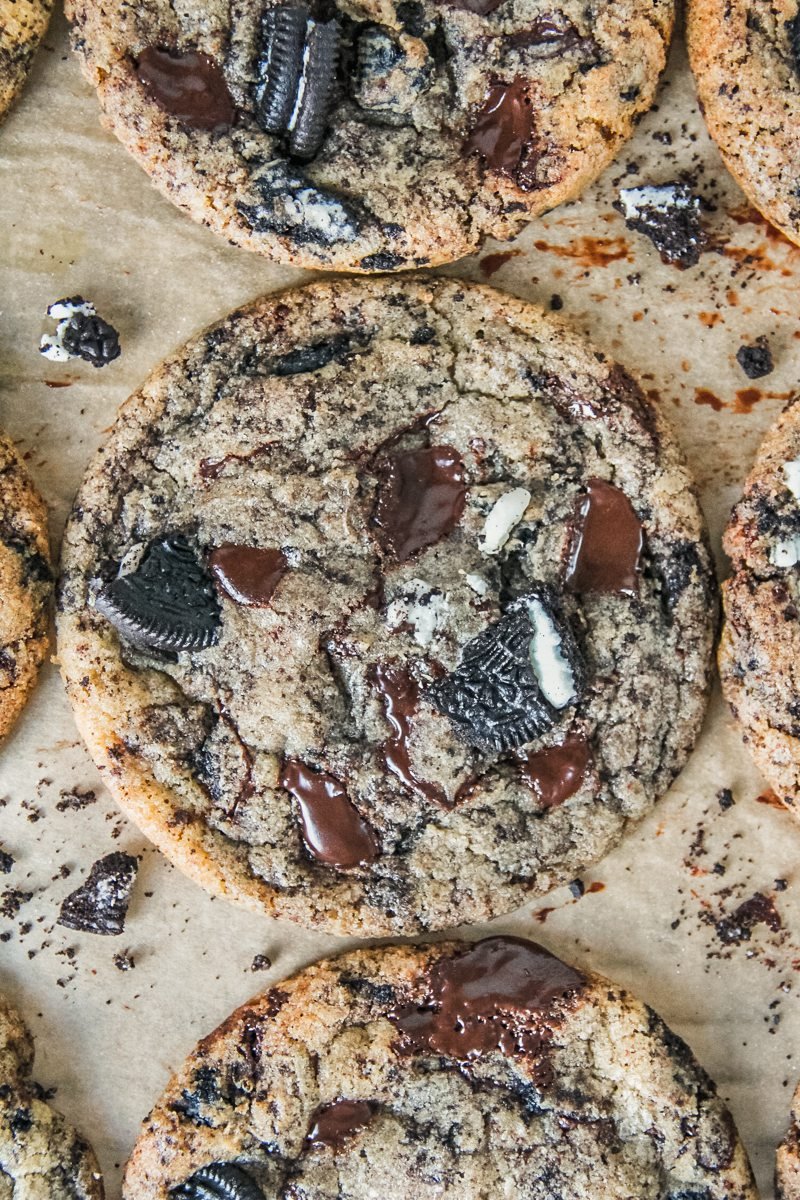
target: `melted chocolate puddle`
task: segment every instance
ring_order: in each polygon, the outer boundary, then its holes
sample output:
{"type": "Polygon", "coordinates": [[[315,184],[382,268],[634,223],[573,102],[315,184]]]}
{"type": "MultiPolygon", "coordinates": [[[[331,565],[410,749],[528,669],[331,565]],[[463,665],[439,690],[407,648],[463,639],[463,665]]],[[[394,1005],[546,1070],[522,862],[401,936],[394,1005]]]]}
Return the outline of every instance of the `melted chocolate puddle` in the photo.
{"type": "Polygon", "coordinates": [[[135,64],[136,72],[146,91],[163,110],[183,124],[196,129],[212,130],[228,128],[234,123],[236,109],[221,68],[209,55],[196,51],[179,52],[150,46],[142,52],[135,64]]]}
{"type": "Polygon", "coordinates": [[[352,804],[342,783],[335,777],[323,771],[316,771],[296,759],[287,759],[284,764],[279,783],[294,797],[299,805],[302,834],[309,851],[319,862],[339,868],[348,868],[374,862],[380,851],[375,833],[352,804]]]}
{"type": "Polygon", "coordinates": [[[385,765],[404,785],[424,798],[443,807],[452,808],[443,789],[437,784],[420,779],[411,768],[408,741],[412,727],[412,719],[416,711],[420,696],[419,685],[406,666],[397,663],[375,665],[371,672],[371,681],[376,686],[383,704],[386,718],[395,734],[383,744],[382,753],[385,765]]]}
{"type": "Polygon", "coordinates": [[[465,470],[457,451],[449,446],[436,446],[428,448],[397,453],[383,459],[379,466],[379,481],[371,522],[377,540],[384,553],[396,563],[405,562],[426,547],[436,544],[456,527],[464,511],[466,497],[465,470]]]}
{"type": "Polygon", "coordinates": [[[535,115],[529,92],[528,80],[516,77],[511,83],[496,82],[489,87],[482,104],[476,113],[464,146],[466,153],[477,153],[489,169],[514,179],[524,191],[535,188],[533,173],[536,164],[535,141],[535,115]]]}
{"type": "Polygon", "coordinates": [[[279,583],[289,566],[286,556],[278,549],[262,548],[239,545],[224,545],[214,550],[209,557],[209,565],[213,576],[224,592],[238,604],[250,607],[267,607],[279,583]]]}
{"type": "Polygon", "coordinates": [[[313,1149],[331,1148],[335,1151],[341,1149],[348,1140],[368,1126],[375,1115],[375,1105],[371,1102],[340,1099],[319,1108],[312,1114],[305,1145],[313,1149]]]}
{"type": "Polygon", "coordinates": [[[638,592],[640,564],[644,541],[642,525],[627,496],[619,488],[601,479],[593,478],[588,481],[586,494],[578,500],[568,563],[564,581],[567,589],[575,593],[594,592],[634,595],[638,592]]]}
{"type": "Polygon", "coordinates": [[[527,754],[518,756],[521,777],[537,796],[544,807],[549,808],[558,807],[579,790],[591,762],[591,752],[586,740],[576,735],[569,735],[562,744],[527,754]]]}

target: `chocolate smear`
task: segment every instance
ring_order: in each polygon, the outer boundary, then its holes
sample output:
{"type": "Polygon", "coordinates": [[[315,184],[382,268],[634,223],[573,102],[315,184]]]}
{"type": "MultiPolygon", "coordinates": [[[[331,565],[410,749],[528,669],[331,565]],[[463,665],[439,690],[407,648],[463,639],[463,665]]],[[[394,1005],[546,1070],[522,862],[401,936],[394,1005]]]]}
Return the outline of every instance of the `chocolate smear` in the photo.
{"type": "Polygon", "coordinates": [[[377,540],[384,553],[397,564],[407,561],[422,550],[439,542],[458,525],[464,510],[467,492],[464,466],[457,451],[451,446],[436,446],[428,448],[397,453],[382,460],[379,466],[380,475],[371,522],[377,540]]]}
{"type": "Polygon", "coordinates": [[[586,492],[578,499],[565,579],[565,587],[574,593],[595,592],[634,595],[638,592],[639,574],[644,541],[642,525],[625,493],[605,480],[592,478],[587,482],[586,492]]]}
{"type": "Polygon", "coordinates": [[[228,544],[215,549],[208,558],[211,572],[221,589],[238,604],[250,607],[266,607],[289,566],[288,560],[281,550],[228,544]]]}
{"type": "Polygon", "coordinates": [[[538,1077],[544,1082],[551,1075],[545,1058],[553,1027],[559,1023],[564,1003],[574,998],[585,982],[584,976],[534,943],[520,938],[501,936],[481,940],[462,953],[440,959],[429,969],[425,997],[420,1003],[397,1008],[388,1015],[400,1032],[400,1049],[409,1053],[444,1055],[463,1063],[496,1050],[508,1056],[526,1055],[539,1059],[538,1077]]]}
{"type": "Polygon", "coordinates": [[[332,1103],[319,1107],[312,1115],[305,1144],[313,1149],[322,1149],[329,1148],[337,1152],[354,1136],[368,1126],[375,1114],[375,1105],[368,1101],[338,1099],[332,1103]]]}
{"type": "Polygon", "coordinates": [[[284,764],[279,783],[294,797],[299,807],[302,834],[307,847],[315,859],[327,865],[345,869],[373,862],[380,853],[376,835],[351,802],[344,786],[336,777],[326,772],[314,770],[299,760],[289,758],[284,764]]]}
{"type": "Polygon", "coordinates": [[[511,82],[494,82],[489,88],[482,104],[477,111],[464,146],[466,153],[477,153],[488,169],[511,178],[522,190],[531,191],[539,187],[535,174],[537,163],[541,155],[536,143],[535,128],[535,113],[529,90],[530,84],[525,78],[517,77],[511,82]]]}
{"type": "Polygon", "coordinates": [[[202,52],[169,50],[151,46],[141,53],[136,63],[136,72],[146,91],[163,110],[183,124],[192,128],[212,131],[228,128],[234,123],[236,109],[221,67],[208,55],[202,52]]]}
{"type": "Polygon", "coordinates": [[[577,735],[570,735],[560,744],[527,754],[518,756],[521,777],[534,793],[545,808],[557,808],[578,791],[585,778],[591,762],[591,751],[585,739],[577,735]]]}
{"type": "Polygon", "coordinates": [[[120,935],[123,931],[128,908],[140,861],[135,857],[122,852],[114,852],[95,862],[84,884],[67,896],[63,901],[57,923],[69,929],[101,935],[120,935]]]}
{"type": "Polygon", "coordinates": [[[444,791],[439,785],[420,779],[411,766],[409,752],[409,739],[421,692],[419,685],[407,667],[399,663],[378,663],[371,671],[371,681],[376,687],[384,708],[386,718],[393,730],[393,736],[383,743],[382,754],[386,768],[394,774],[404,786],[426,799],[443,807],[451,807],[444,791]]]}

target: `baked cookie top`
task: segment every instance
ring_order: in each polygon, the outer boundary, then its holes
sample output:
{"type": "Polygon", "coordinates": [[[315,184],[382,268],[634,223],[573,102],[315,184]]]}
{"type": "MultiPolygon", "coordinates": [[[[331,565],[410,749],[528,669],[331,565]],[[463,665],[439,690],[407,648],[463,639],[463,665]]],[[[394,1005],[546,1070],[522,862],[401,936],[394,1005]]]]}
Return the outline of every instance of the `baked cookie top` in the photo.
{"type": "Polygon", "coordinates": [[[34,54],[47,28],[52,8],[52,0],[0,0],[0,120],[5,115],[27,77],[34,54]]]}
{"type": "Polygon", "coordinates": [[[724,538],[724,547],[731,559],[731,576],[723,586],[725,622],[720,650],[720,668],[724,693],[743,730],[748,749],[780,798],[791,807],[800,801],[800,722],[796,702],[800,687],[800,627],[800,577],[797,564],[800,560],[800,402],[792,400],[764,440],[745,484],[744,495],[734,509],[724,538]]]}
{"type": "Polygon", "coordinates": [[[715,619],[715,591],[700,511],[682,459],[661,419],[629,376],[550,315],[488,289],[441,280],[331,282],[263,299],[223,320],[162,365],[123,407],[105,448],[88,471],[65,535],[58,652],[78,723],[115,797],[172,860],[211,889],[303,922],[352,933],[407,932],[485,919],[570,880],[605,853],[668,787],[690,750],[704,713],[715,619]]]}
{"type": "Polygon", "coordinates": [[[706,121],[727,165],[752,203],[775,225],[793,241],[800,242],[800,41],[800,11],[796,0],[772,0],[767,4],[754,4],[749,0],[688,0],[687,29],[690,57],[706,121]]]}
{"type": "Polygon", "coordinates": [[[67,1123],[62,1117],[40,1098],[40,1091],[30,1078],[34,1055],[33,1041],[17,1012],[0,995],[0,1200],[14,1200],[18,1197],[46,1200],[103,1200],[104,1192],[99,1169],[92,1149],[67,1123]]]}
{"type": "Polygon", "coordinates": [[[244,1005],[199,1045],[168,1085],[147,1119],[126,1171],[123,1200],[198,1199],[217,1195],[236,1200],[259,1200],[278,1196],[301,1200],[390,1196],[399,1200],[582,1197],[609,1200],[755,1200],[757,1195],[746,1158],[729,1115],[688,1049],[651,1010],[605,979],[573,969],[530,941],[497,936],[480,942],[361,950],[313,966],[244,1005]],[[227,1181],[230,1190],[202,1190],[204,1179],[227,1181]]]}
{"type": "Polygon", "coordinates": [[[305,267],[384,271],[452,261],[474,251],[485,236],[510,237],[531,217],[577,195],[607,165],[632,131],[635,118],[650,106],[665,59],[674,15],[673,0],[561,0],[555,8],[548,0],[319,0],[310,7],[260,0],[177,5],[160,0],[133,5],[121,1],[67,0],[75,48],[98,93],[107,123],[170,200],[234,243],[286,263],[305,267]]]}
{"type": "Polygon", "coordinates": [[[0,739],[6,735],[22,708],[35,683],[39,668],[48,648],[48,613],[52,584],[45,504],[35,489],[19,456],[10,440],[0,432],[0,739]]]}
{"type": "Polygon", "coordinates": [[[776,1160],[776,1200],[800,1200],[800,1087],[797,1088],[793,1098],[789,1129],[783,1141],[778,1148],[776,1160]]]}

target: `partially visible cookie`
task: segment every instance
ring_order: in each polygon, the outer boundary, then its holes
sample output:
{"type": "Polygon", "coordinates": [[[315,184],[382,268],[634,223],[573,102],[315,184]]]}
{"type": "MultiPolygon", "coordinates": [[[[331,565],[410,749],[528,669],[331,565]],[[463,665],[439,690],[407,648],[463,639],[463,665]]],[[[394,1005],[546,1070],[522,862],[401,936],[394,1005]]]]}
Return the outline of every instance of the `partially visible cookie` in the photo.
{"type": "Polygon", "coordinates": [[[776,1159],[776,1200],[800,1200],[800,1084],[793,1097],[789,1128],[784,1139],[778,1148],[776,1159]]]}
{"type": "Polygon", "coordinates": [[[735,506],[724,539],[724,547],[732,561],[732,575],[722,587],[726,620],[719,654],[723,691],[742,728],[749,751],[777,794],[789,806],[800,806],[800,559],[800,398],[793,399],[765,438],[745,484],[743,499],[735,506]]]}
{"type": "Polygon", "coordinates": [[[94,1153],[88,1143],[68,1125],[62,1116],[40,1098],[40,1091],[30,1078],[34,1055],[33,1041],[22,1020],[13,1008],[0,995],[0,1200],[88,1200],[103,1200],[104,1192],[101,1175],[94,1153]]]}
{"type": "Polygon", "coordinates": [[[52,7],[52,0],[0,0],[0,119],[6,113],[22,86],[28,74],[34,54],[47,27],[52,7]]]}
{"type": "Polygon", "coordinates": [[[776,0],[764,5],[749,0],[689,0],[687,30],[690,57],[706,121],[727,166],[752,203],[789,238],[800,244],[800,11],[797,0],[776,0]]]}
{"type": "Polygon", "coordinates": [[[390,1198],[394,1200],[598,1200],[757,1200],[750,1168],[730,1116],[685,1044],[654,1013],[628,993],[599,976],[575,970],[529,940],[495,936],[480,942],[360,950],[315,965],[246,1004],[201,1042],[169,1083],[147,1119],[124,1176],[123,1200],[260,1200],[279,1196],[300,1200],[390,1198]]]}
{"type": "Polygon", "coordinates": [[[52,581],[47,526],[47,511],[11,441],[0,432],[0,738],[6,735],[25,703],[36,681],[39,668],[48,647],[48,612],[52,581]]]}

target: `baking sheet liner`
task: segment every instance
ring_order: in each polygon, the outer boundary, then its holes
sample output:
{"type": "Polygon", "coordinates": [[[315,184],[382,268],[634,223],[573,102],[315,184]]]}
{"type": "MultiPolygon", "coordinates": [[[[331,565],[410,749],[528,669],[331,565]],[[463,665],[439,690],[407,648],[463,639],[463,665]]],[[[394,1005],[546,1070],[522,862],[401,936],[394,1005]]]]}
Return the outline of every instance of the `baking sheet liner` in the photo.
{"type": "MultiPolygon", "coordinates": [[[[0,985],[23,1010],[37,1037],[37,1078],[56,1090],[55,1103],[94,1141],[113,1200],[140,1122],[171,1073],[198,1039],[256,990],[349,943],[248,914],[209,897],[169,866],[117,812],[79,739],[55,667],[49,666],[21,721],[0,754],[0,845],[15,857],[14,868],[0,879],[0,985]],[[77,934],[55,925],[60,903],[97,858],[119,848],[143,857],[125,933],[116,938],[77,934]],[[253,971],[255,956],[266,956],[272,967],[253,971]],[[136,965],[121,971],[125,950],[136,965]]],[[[656,105],[620,158],[582,200],[537,221],[512,245],[490,245],[445,273],[491,282],[505,291],[556,307],[639,375],[672,424],[695,472],[718,559],[721,530],[764,431],[794,389],[800,354],[800,253],[749,208],[705,133],[680,37],[656,105]],[[688,178],[704,198],[714,247],[686,272],[664,264],[647,238],[628,230],[612,206],[620,187],[669,181],[688,178]],[[776,364],[773,374],[753,384],[735,362],[736,349],[761,334],[769,337],[776,364]]],[[[16,440],[51,509],[54,544],[88,460],[113,420],[116,408],[158,362],[196,331],[242,302],[306,277],[227,246],[164,201],[99,120],[97,103],[68,52],[65,21],[56,17],[22,99],[0,131],[0,422],[16,440]],[[84,363],[50,364],[36,352],[47,304],[80,292],[122,331],[123,357],[101,372],[84,363]]],[[[800,825],[773,803],[716,693],[697,749],[679,781],[640,828],[583,879],[586,894],[576,900],[566,887],[494,924],[493,929],[522,933],[631,987],[685,1037],[728,1101],[752,1158],[764,1196],[771,1195],[774,1149],[786,1126],[790,1096],[800,1068],[800,825]],[[744,929],[736,910],[756,893],[771,901],[767,920],[744,929]]]]}

